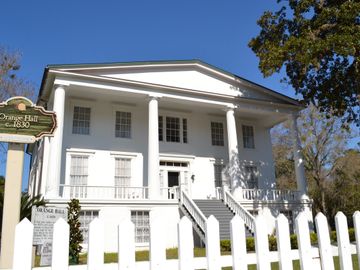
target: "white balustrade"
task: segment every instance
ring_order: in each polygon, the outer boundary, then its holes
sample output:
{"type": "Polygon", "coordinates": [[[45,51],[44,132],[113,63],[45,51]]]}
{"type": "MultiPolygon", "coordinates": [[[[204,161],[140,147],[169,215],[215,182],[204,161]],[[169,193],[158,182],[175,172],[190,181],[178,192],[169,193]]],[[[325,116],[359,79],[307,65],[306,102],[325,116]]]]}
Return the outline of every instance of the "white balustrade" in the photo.
{"type": "Polygon", "coordinates": [[[235,199],[229,192],[225,190],[226,191],[221,192],[224,202],[234,213],[240,216],[245,223],[245,224],[251,232],[254,232],[255,228],[255,218],[239,203],[235,200],[235,199]]]}
{"type": "Polygon", "coordinates": [[[251,201],[255,200],[260,201],[296,201],[300,200],[300,192],[295,190],[290,190],[270,189],[241,189],[241,194],[239,200],[243,200],[245,201],[249,200],[251,201]]]}
{"type": "Polygon", "coordinates": [[[189,196],[188,196],[186,192],[182,191],[180,194],[180,202],[186,209],[204,234],[206,230],[206,220],[207,220],[205,216],[202,212],[189,196]]]}
{"type": "MultiPolygon", "coordinates": [[[[155,217],[150,219],[151,240],[150,247],[150,261],[135,262],[135,245],[134,224],[129,220],[123,221],[119,226],[118,256],[119,263],[104,264],[102,268],[102,248],[96,250],[96,245],[104,239],[104,226],[96,219],[91,225],[89,239],[89,255],[97,258],[88,258],[89,265],[68,266],[69,226],[64,220],[60,219],[55,224],[53,241],[52,258],[52,267],[46,267],[32,268],[33,270],[58,269],[80,270],[93,269],[97,264],[98,269],[116,270],[135,269],[141,270],[150,269],[184,270],[193,269],[220,269],[224,267],[231,267],[235,270],[245,270],[250,265],[257,265],[257,269],[270,269],[270,262],[280,262],[280,269],[292,269],[292,260],[300,260],[301,269],[306,270],[320,269],[329,270],[333,270],[332,257],[339,256],[339,261],[342,269],[352,269],[351,254],[357,254],[356,248],[359,244],[358,234],[360,227],[358,213],[354,215],[355,223],[356,243],[349,243],[348,229],[345,217],[342,213],[336,215],[337,242],[338,248],[329,248],[329,236],[325,217],[319,214],[316,218],[319,242],[319,247],[312,247],[310,241],[307,215],[301,213],[296,220],[297,234],[299,250],[290,250],[290,243],[288,222],[282,214],[276,220],[278,251],[269,251],[267,233],[261,217],[257,217],[255,235],[256,253],[247,253],[244,226],[244,222],[239,216],[235,216],[231,222],[232,255],[220,255],[219,234],[218,221],[213,216],[206,220],[206,257],[193,258],[193,237],[190,220],[184,216],[178,225],[178,235],[179,259],[166,259],[165,252],[164,224],[155,217]]],[[[17,225],[15,237],[14,256],[14,264],[12,270],[21,269],[31,269],[32,243],[33,226],[29,221],[25,220],[17,225]]]]}
{"type": "Polygon", "coordinates": [[[105,186],[96,186],[74,185],[60,185],[60,193],[62,198],[92,199],[100,200],[104,199],[109,200],[116,200],[120,199],[127,200],[141,200],[149,198],[148,193],[148,187],[127,187],[105,186]]]}

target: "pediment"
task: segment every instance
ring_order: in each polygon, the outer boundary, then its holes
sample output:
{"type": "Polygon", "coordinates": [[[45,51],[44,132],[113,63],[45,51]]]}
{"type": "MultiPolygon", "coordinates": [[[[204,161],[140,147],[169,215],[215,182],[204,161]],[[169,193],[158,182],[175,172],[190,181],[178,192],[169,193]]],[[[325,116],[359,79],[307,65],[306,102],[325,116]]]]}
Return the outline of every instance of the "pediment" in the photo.
{"type": "Polygon", "coordinates": [[[123,63],[108,65],[85,66],[63,68],[60,70],[64,70],[77,73],[96,76],[134,81],[160,85],[183,89],[188,89],[206,93],[260,100],[292,105],[296,104],[296,101],[280,94],[234,75],[211,66],[199,61],[175,61],[173,62],[165,62],[123,63]]]}

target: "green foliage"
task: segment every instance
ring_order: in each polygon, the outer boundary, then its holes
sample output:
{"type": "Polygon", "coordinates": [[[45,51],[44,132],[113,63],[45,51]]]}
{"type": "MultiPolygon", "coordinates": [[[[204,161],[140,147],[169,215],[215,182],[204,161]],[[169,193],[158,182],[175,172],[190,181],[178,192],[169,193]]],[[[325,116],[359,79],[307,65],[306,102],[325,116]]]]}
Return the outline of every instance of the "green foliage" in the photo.
{"type": "Polygon", "coordinates": [[[249,42],[249,46],[259,58],[259,68],[264,76],[270,76],[274,73],[286,72],[286,76],[283,80],[292,86],[296,92],[301,94],[308,105],[316,100],[322,110],[339,115],[345,115],[348,121],[354,121],[360,124],[359,98],[360,88],[360,47],[359,43],[360,37],[360,21],[359,17],[360,11],[360,1],[332,1],[286,0],[284,1],[276,1],[282,5],[278,11],[266,11],[257,22],[261,29],[260,33],[249,42]]]}
{"type": "Polygon", "coordinates": [[[21,201],[20,220],[21,220],[24,218],[31,220],[31,214],[33,205],[34,206],[38,207],[39,206],[45,206],[46,202],[42,197],[42,195],[40,194],[36,196],[32,197],[27,193],[25,192],[23,192],[21,197],[21,201]]]}
{"type": "Polygon", "coordinates": [[[74,264],[78,264],[79,262],[79,255],[82,249],[81,243],[83,242],[83,236],[81,231],[80,228],[79,216],[81,208],[79,201],[80,200],[74,199],[72,199],[68,204],[68,223],[70,228],[70,232],[69,251],[70,263],[74,264]]]}

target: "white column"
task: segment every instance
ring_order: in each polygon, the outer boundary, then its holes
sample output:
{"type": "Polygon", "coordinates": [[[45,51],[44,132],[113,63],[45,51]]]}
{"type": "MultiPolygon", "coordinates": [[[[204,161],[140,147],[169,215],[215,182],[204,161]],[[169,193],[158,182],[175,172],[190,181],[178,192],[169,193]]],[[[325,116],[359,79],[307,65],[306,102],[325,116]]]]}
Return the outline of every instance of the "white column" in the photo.
{"type": "Polygon", "coordinates": [[[148,134],[148,177],[149,199],[158,199],[160,195],[160,190],[159,167],[159,141],[158,136],[159,138],[158,129],[158,97],[150,96],[149,105],[149,111],[148,134]]]}
{"type": "Polygon", "coordinates": [[[237,134],[236,129],[236,125],[234,113],[234,108],[229,107],[226,112],[227,127],[228,145],[229,162],[230,168],[230,188],[234,188],[239,185],[238,180],[239,179],[238,175],[239,171],[238,150],[237,134]]]}
{"type": "Polygon", "coordinates": [[[50,153],[48,171],[47,178],[46,198],[55,198],[59,196],[59,189],[61,173],[62,149],[64,120],[65,98],[65,90],[64,86],[60,85],[56,87],[54,95],[54,102],[53,111],[55,111],[57,119],[57,127],[54,133],[54,135],[50,140],[50,153]]]}
{"type": "Polygon", "coordinates": [[[304,162],[303,157],[301,151],[301,146],[300,142],[298,129],[297,124],[297,114],[292,114],[292,132],[293,146],[294,156],[295,166],[295,170],[297,185],[298,190],[301,192],[301,196],[303,197],[307,195],[307,184],[305,175],[304,162]]]}

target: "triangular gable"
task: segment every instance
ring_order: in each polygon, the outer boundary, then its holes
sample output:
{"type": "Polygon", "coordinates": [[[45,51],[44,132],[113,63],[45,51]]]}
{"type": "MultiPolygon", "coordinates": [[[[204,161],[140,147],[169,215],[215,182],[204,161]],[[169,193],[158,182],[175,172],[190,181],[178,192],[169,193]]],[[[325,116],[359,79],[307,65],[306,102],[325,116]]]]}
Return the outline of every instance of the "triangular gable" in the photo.
{"type": "Polygon", "coordinates": [[[53,66],[49,68],[89,75],[135,81],[193,90],[215,94],[268,101],[285,104],[298,105],[297,101],[266,88],[246,80],[197,60],[191,61],[180,61],[158,62],[124,63],[77,65],[53,66]]]}

